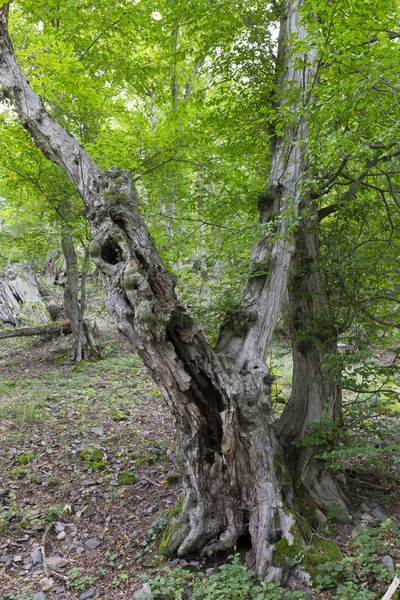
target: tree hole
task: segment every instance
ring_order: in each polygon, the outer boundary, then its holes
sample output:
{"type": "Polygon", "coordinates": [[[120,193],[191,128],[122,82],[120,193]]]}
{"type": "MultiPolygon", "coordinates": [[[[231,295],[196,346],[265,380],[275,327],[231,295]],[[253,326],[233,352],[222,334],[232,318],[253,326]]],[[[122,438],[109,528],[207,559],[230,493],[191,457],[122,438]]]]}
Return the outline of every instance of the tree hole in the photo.
{"type": "Polygon", "coordinates": [[[103,260],[109,264],[114,265],[118,264],[122,259],[122,251],[118,244],[112,239],[108,238],[103,245],[101,249],[101,256],[103,260]]]}
{"type": "Polygon", "coordinates": [[[243,511],[243,528],[242,532],[238,537],[236,545],[238,553],[245,552],[249,551],[252,547],[252,540],[249,528],[250,522],[250,515],[249,511],[243,511]]]}

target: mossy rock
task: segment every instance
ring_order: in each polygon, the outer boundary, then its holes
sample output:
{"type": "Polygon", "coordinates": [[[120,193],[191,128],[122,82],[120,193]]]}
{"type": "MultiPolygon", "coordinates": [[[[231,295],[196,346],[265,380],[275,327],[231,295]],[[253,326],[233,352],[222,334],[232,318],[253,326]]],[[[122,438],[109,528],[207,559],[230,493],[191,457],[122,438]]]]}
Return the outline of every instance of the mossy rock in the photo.
{"type": "Polygon", "coordinates": [[[183,507],[183,495],[181,495],[176,505],[169,515],[168,521],[159,545],[159,553],[167,557],[172,556],[183,541],[186,536],[189,532],[189,523],[183,523],[181,518],[183,507]]]}
{"type": "Polygon", "coordinates": [[[36,457],[36,453],[34,451],[26,453],[22,453],[16,457],[16,464],[21,465],[26,465],[33,461],[36,457]]]}
{"type": "Polygon", "coordinates": [[[87,446],[89,447],[83,448],[80,452],[80,456],[85,462],[89,463],[92,469],[94,465],[103,465],[104,459],[104,453],[102,449],[96,448],[92,446],[87,446]]]}
{"type": "Polygon", "coordinates": [[[128,419],[128,416],[124,413],[118,409],[116,409],[116,410],[112,412],[111,417],[113,421],[117,422],[124,421],[128,419]]]}
{"type": "Polygon", "coordinates": [[[121,485],[133,485],[137,480],[137,476],[135,473],[127,471],[123,471],[125,472],[120,472],[118,476],[118,483],[121,485]]]}
{"type": "MultiPolygon", "coordinates": [[[[338,546],[333,540],[329,540],[325,538],[314,537],[311,546],[307,546],[300,529],[296,524],[290,529],[293,536],[293,541],[290,545],[288,539],[283,538],[275,544],[275,551],[273,557],[273,563],[284,569],[288,569],[296,565],[302,568],[310,577],[314,583],[317,575],[320,574],[319,565],[326,563],[338,564],[342,559],[342,554],[338,546]]],[[[332,569],[331,579],[334,584],[340,583],[341,579],[341,573],[332,569]]]]}
{"type": "Polygon", "coordinates": [[[316,581],[316,576],[321,573],[320,565],[329,564],[332,568],[329,569],[329,574],[333,584],[339,584],[342,580],[342,572],[335,570],[334,566],[338,564],[343,558],[340,549],[334,541],[316,537],[313,541],[313,545],[306,551],[303,563],[306,571],[311,577],[312,581],[316,581]]]}

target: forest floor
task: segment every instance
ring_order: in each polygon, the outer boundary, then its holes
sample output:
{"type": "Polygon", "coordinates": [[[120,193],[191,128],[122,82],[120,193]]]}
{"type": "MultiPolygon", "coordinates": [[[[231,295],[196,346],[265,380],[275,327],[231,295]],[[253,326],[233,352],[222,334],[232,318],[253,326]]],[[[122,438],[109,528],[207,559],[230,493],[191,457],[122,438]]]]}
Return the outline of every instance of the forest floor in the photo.
{"type": "MultiPolygon", "coordinates": [[[[45,600],[85,600],[92,597],[132,600],[140,584],[139,574],[152,572],[161,563],[157,551],[157,541],[180,491],[180,481],[174,469],[172,421],[161,395],[130,348],[112,340],[105,348],[103,359],[74,365],[68,361],[68,341],[44,345],[32,339],[2,341],[0,358],[0,598],[18,600],[45,600]]],[[[400,558],[400,536],[397,530],[384,523],[389,516],[400,523],[400,465],[393,461],[393,452],[385,456],[384,451],[379,460],[365,465],[356,459],[350,460],[346,470],[356,522],[338,526],[335,539],[344,553],[340,568],[354,574],[356,580],[375,589],[386,589],[400,558]]],[[[197,561],[174,561],[195,570],[208,567],[197,561]]],[[[312,596],[320,599],[334,597],[321,588],[312,596]]],[[[390,440],[391,448],[400,441],[400,435],[390,440]]],[[[347,598],[368,598],[372,596],[351,595],[351,589],[347,598]]],[[[329,573],[321,572],[321,576],[330,577],[329,573]]]]}

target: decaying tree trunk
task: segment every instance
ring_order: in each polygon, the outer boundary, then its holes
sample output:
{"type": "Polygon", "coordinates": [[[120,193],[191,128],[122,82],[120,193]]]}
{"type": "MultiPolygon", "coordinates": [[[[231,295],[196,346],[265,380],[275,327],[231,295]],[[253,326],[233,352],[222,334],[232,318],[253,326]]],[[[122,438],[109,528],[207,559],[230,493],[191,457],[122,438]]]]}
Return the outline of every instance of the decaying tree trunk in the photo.
{"type": "Polygon", "coordinates": [[[31,337],[35,336],[50,337],[57,337],[61,335],[67,335],[71,333],[70,323],[67,321],[60,321],[58,322],[52,322],[47,324],[31,327],[26,327],[9,330],[0,332],[0,339],[6,339],[16,337],[31,337]]]}
{"type": "MultiPolygon", "coordinates": [[[[286,461],[296,481],[301,481],[321,509],[339,515],[347,514],[345,497],[333,475],[325,466],[323,462],[314,457],[322,448],[313,440],[312,444],[307,443],[307,436],[313,436],[311,427],[328,422],[341,424],[342,416],[342,401],[339,374],[332,361],[337,353],[337,333],[332,312],[325,289],[325,283],[321,277],[318,259],[319,251],[318,221],[314,204],[307,202],[308,210],[302,218],[296,233],[296,246],[289,283],[289,322],[292,342],[293,364],[293,379],[290,399],[278,424],[277,433],[283,446],[286,461]]],[[[319,434],[314,428],[314,437],[319,434]]]]}
{"type": "Polygon", "coordinates": [[[288,574],[284,567],[274,562],[275,543],[285,537],[292,544],[295,529],[293,485],[272,427],[269,401],[271,378],[264,360],[278,317],[294,246],[289,230],[297,221],[300,200],[305,191],[303,180],[306,169],[305,146],[307,127],[306,111],[315,60],[312,49],[300,56],[287,53],[286,42],[293,33],[304,40],[307,31],[299,21],[300,0],[286,0],[281,35],[280,104],[299,114],[274,142],[269,187],[260,202],[261,221],[267,228],[253,250],[250,277],[243,294],[241,306],[221,335],[216,352],[211,348],[175,295],[174,278],[164,267],[149,233],[138,212],[138,198],[130,173],[114,167],[104,172],[78,143],[47,113],[41,100],[32,90],[16,63],[7,30],[8,4],[0,10],[0,77],[4,93],[13,104],[22,122],[43,154],[61,167],[82,197],[92,229],[91,258],[108,279],[108,306],[118,319],[119,329],[135,347],[154,379],[162,390],[176,421],[178,454],[183,468],[183,499],[165,539],[165,551],[183,556],[195,553],[211,554],[231,549],[244,533],[250,536],[248,559],[259,575],[270,580],[281,580],[288,574]],[[284,91],[294,88],[299,90],[298,100],[288,99],[284,91]]]}

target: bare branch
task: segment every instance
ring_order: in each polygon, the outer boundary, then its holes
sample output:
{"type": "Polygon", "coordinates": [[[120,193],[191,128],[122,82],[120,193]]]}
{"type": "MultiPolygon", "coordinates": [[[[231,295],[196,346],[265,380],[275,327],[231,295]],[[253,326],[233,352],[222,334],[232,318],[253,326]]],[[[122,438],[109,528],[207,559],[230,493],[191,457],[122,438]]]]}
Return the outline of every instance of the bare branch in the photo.
{"type": "Polygon", "coordinates": [[[82,53],[78,61],[82,61],[84,57],[103,36],[105,34],[111,29],[114,27],[122,20],[126,13],[124,12],[117,20],[110,24],[103,30],[98,34],[90,44],[82,53]]]}

